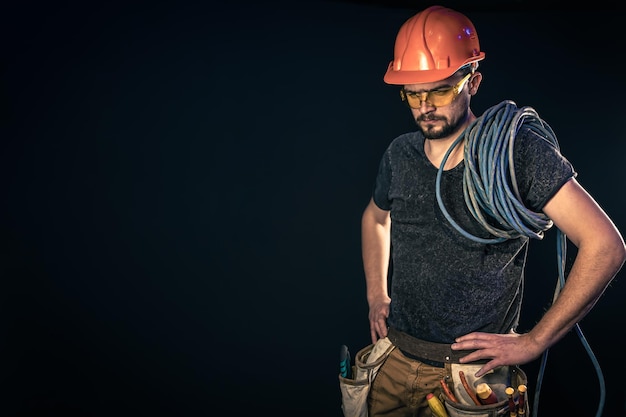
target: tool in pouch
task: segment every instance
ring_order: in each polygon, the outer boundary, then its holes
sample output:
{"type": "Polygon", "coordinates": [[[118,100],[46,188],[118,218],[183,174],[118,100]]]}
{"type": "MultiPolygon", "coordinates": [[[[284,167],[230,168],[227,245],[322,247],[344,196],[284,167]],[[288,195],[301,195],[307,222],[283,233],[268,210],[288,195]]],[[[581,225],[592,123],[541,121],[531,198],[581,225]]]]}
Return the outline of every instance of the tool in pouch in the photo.
{"type": "Polygon", "coordinates": [[[348,348],[345,344],[341,345],[340,352],[340,375],[345,378],[352,378],[352,369],[351,358],[350,353],[348,348]]]}
{"type": "Polygon", "coordinates": [[[439,398],[432,393],[428,393],[426,397],[429,406],[431,410],[434,417],[449,417],[446,410],[444,405],[439,399],[439,398]]]}

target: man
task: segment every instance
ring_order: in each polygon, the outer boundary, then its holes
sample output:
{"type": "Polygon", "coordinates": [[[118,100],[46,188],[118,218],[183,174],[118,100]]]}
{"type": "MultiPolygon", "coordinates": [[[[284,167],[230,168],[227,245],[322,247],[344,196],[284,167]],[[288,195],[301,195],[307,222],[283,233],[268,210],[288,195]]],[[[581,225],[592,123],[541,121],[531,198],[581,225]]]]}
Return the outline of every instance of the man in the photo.
{"type": "Polygon", "coordinates": [[[505,140],[513,149],[511,169],[515,173],[507,178],[511,192],[534,218],[539,218],[539,229],[527,234],[517,226],[512,234],[506,230],[497,200],[490,202],[476,215],[472,203],[484,187],[466,190],[477,174],[467,175],[474,163],[482,167],[479,175],[496,168],[479,152],[466,152],[467,145],[494,140],[493,130],[484,130],[475,138],[468,134],[487,122],[496,122],[496,116],[482,115],[479,119],[470,108],[471,97],[476,94],[483,79],[477,64],[485,58],[472,22],[464,15],[448,8],[433,5],[404,22],[396,38],[394,57],[383,79],[388,84],[401,86],[401,97],[408,105],[419,129],[394,139],[382,157],[371,200],[362,215],[362,248],[372,343],[386,339],[396,346],[379,369],[368,396],[369,416],[431,416],[426,397],[429,392],[441,393],[440,379],[450,382],[450,363],[479,363],[476,379],[500,367],[524,364],[534,360],[559,340],[591,310],[626,259],[624,240],[610,219],[576,180],[577,174],[551,138],[550,131],[533,118],[529,124],[518,123],[513,142],[505,140]],[[532,330],[523,334],[515,333],[522,302],[524,269],[529,241],[554,225],[577,247],[577,254],[566,281],[554,303],[532,330]]]}

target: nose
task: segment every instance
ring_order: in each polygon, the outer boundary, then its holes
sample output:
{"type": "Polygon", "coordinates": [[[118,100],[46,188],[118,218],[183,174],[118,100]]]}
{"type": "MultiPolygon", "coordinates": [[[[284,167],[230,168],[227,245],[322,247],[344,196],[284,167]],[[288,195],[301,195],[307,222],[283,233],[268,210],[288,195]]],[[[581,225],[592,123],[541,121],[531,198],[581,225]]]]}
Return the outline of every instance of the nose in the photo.
{"type": "Polygon", "coordinates": [[[428,94],[429,93],[425,92],[420,94],[419,98],[420,102],[418,109],[420,112],[425,113],[434,108],[435,106],[428,102],[428,94]]]}

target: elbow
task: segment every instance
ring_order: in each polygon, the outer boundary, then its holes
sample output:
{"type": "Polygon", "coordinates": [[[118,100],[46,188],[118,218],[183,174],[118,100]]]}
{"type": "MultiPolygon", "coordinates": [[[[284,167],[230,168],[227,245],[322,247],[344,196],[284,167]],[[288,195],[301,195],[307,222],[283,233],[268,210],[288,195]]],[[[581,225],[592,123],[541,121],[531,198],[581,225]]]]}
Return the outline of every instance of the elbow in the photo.
{"type": "Polygon", "coordinates": [[[619,248],[618,255],[616,256],[618,264],[618,269],[622,267],[626,261],[626,246],[622,240],[620,247],[619,245],[619,248]]]}
{"type": "Polygon", "coordinates": [[[615,230],[609,232],[597,233],[592,241],[579,242],[579,254],[584,252],[589,259],[595,259],[596,265],[602,269],[606,278],[610,280],[614,278],[626,262],[626,245],[620,233],[615,230]]]}
{"type": "Polygon", "coordinates": [[[626,245],[622,237],[618,234],[615,241],[607,250],[608,259],[610,259],[612,264],[615,265],[615,273],[617,273],[622,267],[626,261],[626,245]]]}

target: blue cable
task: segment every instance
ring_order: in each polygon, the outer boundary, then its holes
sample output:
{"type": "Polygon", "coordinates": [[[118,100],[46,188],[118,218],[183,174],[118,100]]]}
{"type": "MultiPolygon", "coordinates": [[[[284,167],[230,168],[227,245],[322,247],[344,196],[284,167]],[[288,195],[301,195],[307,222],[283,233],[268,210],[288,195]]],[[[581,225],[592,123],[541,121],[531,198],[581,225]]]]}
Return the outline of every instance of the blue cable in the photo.
{"type": "MultiPolygon", "coordinates": [[[[513,101],[506,100],[488,109],[482,116],[474,120],[452,144],[445,154],[439,168],[436,180],[436,198],[443,215],[457,231],[467,238],[480,243],[493,244],[509,239],[524,237],[542,240],[545,232],[553,226],[553,222],[542,212],[534,212],[525,207],[517,187],[513,158],[514,143],[517,133],[522,126],[529,128],[558,149],[559,145],[553,130],[531,107],[518,108],[513,101]],[[472,215],[493,237],[488,239],[477,237],[462,229],[450,215],[446,209],[441,196],[441,179],[445,164],[452,150],[465,139],[464,152],[465,167],[463,182],[463,191],[466,204],[472,215]],[[486,216],[497,221],[499,228],[487,221],[486,216]]],[[[600,401],[595,417],[601,417],[605,398],[605,388],[603,375],[598,362],[579,326],[575,324],[576,332],[594,365],[600,385],[600,401]]],[[[557,254],[559,279],[555,290],[554,301],[565,282],[566,235],[557,228],[557,254]]],[[[538,417],[538,404],[548,352],[547,348],[543,353],[535,392],[532,417],[538,417]]]]}

